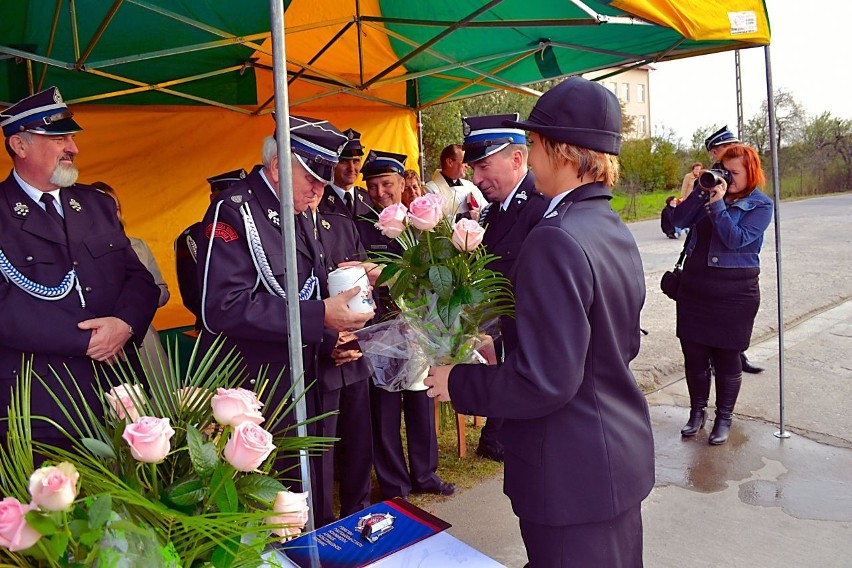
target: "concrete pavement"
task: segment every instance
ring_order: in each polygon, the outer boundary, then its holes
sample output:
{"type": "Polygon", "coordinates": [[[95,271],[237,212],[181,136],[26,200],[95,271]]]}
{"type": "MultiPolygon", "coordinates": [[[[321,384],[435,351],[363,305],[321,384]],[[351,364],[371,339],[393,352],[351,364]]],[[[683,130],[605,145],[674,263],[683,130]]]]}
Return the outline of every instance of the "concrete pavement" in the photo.
{"type": "MultiPolygon", "coordinates": [[[[643,313],[643,326],[650,331],[633,366],[651,405],[657,460],[657,485],[643,505],[645,529],[645,566],[657,568],[677,566],[775,568],[808,566],[829,568],[852,567],[852,421],[849,417],[852,389],[852,233],[847,220],[852,209],[852,194],[782,204],[782,289],[785,326],[784,389],[785,429],[792,437],[779,439],[779,365],[777,329],[775,247],[772,226],[767,232],[762,258],[761,290],[763,301],[748,356],[767,370],[759,375],[745,375],[730,442],[717,448],[706,444],[711,422],[693,439],[682,439],[678,433],[688,414],[688,396],[682,376],[682,359],[674,331],[674,304],[657,289],[661,273],[674,263],[682,243],[664,238],[655,221],[631,224],[645,263],[648,297],[643,313]]],[[[428,507],[430,511],[454,525],[448,532],[507,566],[520,567],[527,562],[516,519],[502,490],[502,475],[428,507]]]]}

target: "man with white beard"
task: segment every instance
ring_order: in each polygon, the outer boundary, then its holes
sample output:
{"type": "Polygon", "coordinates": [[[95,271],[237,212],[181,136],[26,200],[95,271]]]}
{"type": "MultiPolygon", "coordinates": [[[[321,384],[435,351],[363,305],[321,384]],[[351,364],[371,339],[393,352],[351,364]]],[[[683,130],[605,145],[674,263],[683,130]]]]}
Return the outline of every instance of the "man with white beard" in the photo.
{"type": "MultiPolygon", "coordinates": [[[[0,186],[0,310],[4,321],[0,328],[0,418],[4,418],[24,360],[32,360],[32,370],[48,384],[32,379],[31,415],[47,417],[69,432],[73,432],[63,411],[80,405],[77,388],[95,411],[103,408],[94,388],[96,367],[106,371],[110,362],[129,345],[124,354],[134,361],[132,343],[140,344],[157,308],[159,289],[134,252],[118,220],[114,199],[94,188],[75,184],[79,173],[74,163],[78,150],[74,137],[80,129],[55,86],[25,98],[0,113],[0,127],[15,168],[0,186]]],[[[32,439],[68,448],[70,442],[49,422],[33,418],[32,439]]],[[[6,422],[0,422],[0,437],[5,433],[6,422]]],[[[115,383],[116,377],[109,371],[105,374],[115,383]]]]}

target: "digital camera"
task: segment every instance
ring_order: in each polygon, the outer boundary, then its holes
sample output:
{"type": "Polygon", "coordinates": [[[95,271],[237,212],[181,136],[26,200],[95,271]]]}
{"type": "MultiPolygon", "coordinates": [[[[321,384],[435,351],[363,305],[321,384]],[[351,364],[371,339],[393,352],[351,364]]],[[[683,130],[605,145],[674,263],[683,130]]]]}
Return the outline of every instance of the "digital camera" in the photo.
{"type": "Polygon", "coordinates": [[[723,179],[729,187],[732,183],[732,175],[728,170],[721,168],[717,169],[713,169],[702,172],[699,178],[699,185],[705,189],[710,189],[720,184],[723,179]]]}

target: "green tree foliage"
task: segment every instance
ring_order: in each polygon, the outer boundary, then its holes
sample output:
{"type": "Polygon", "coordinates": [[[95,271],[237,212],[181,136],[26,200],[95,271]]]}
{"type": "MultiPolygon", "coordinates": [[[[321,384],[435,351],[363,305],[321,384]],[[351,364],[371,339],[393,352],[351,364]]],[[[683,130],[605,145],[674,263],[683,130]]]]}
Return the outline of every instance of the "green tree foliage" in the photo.
{"type": "Polygon", "coordinates": [[[629,193],[642,193],[679,188],[683,173],[677,146],[670,138],[666,137],[654,136],[654,137],[635,140],[629,140],[623,143],[619,157],[621,168],[621,180],[618,188],[629,193]]]}

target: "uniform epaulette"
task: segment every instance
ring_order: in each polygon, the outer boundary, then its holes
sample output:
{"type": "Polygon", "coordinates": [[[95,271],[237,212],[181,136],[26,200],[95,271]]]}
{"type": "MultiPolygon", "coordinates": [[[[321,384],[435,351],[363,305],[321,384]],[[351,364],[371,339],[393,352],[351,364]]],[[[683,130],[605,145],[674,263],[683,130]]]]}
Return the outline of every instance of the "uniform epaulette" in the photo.
{"type": "Polygon", "coordinates": [[[216,200],[229,205],[234,208],[239,208],[242,204],[250,201],[256,198],[249,184],[243,182],[239,182],[232,185],[228,188],[222,191],[217,195],[216,200]]]}

